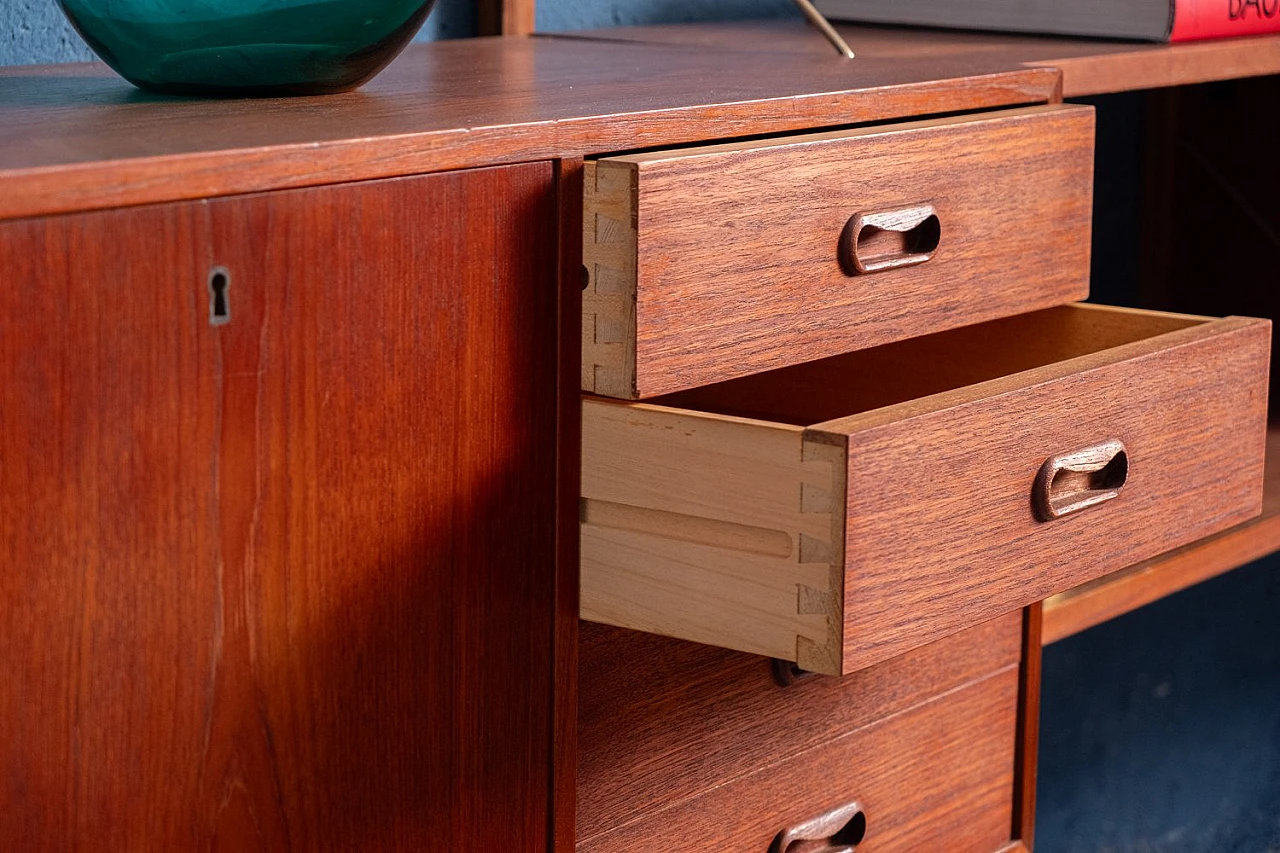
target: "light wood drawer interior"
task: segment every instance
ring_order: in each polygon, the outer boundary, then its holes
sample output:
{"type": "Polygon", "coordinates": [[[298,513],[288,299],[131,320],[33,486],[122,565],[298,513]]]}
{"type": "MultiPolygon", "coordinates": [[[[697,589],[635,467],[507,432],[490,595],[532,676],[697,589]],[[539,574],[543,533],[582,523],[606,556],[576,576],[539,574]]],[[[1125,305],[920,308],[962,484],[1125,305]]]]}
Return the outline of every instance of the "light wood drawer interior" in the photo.
{"type": "Polygon", "coordinates": [[[1219,320],[1074,304],[949,331],[672,395],[652,404],[584,400],[581,611],[586,619],[794,661],[809,671],[849,673],[1247,519],[1260,511],[1270,322],[1243,318],[1219,320]],[[1095,478],[1073,452],[1122,445],[1122,472],[1107,464],[1095,478]],[[1046,521],[1033,502],[1038,487],[1067,508],[1111,491],[1111,499],[1046,521]],[[1052,459],[1067,459],[1062,475],[1044,485],[1041,473],[1052,459]]]}
{"type": "Polygon", "coordinates": [[[783,688],[773,681],[768,662],[753,656],[602,626],[582,626],[577,850],[581,853],[646,853],[659,850],[768,852],[777,833],[856,800],[868,823],[864,849],[882,851],[936,849],[993,853],[1010,841],[1022,614],[1015,612],[845,678],[808,677],[783,688]]]}
{"type": "Polygon", "coordinates": [[[1094,118],[1090,106],[1048,105],[990,113],[611,157],[586,164],[584,226],[583,390],[606,396],[639,399],[949,328],[1069,302],[1088,295],[1094,118]]]}

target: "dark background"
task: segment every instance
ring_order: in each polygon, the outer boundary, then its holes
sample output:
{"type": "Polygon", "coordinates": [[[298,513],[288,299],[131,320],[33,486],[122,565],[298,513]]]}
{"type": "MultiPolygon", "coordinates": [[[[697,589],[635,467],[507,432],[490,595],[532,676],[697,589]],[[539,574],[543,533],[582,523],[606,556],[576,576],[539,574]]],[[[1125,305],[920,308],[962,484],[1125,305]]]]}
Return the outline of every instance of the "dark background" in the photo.
{"type": "MultiPolygon", "coordinates": [[[[1103,851],[1117,853],[1270,853],[1280,850],[1280,578],[1280,554],[1236,570],[1050,646],[1044,652],[1041,743],[1036,853],[1103,851]]],[[[1142,307],[1140,231],[1144,165],[1154,143],[1145,138],[1146,95],[1136,92],[1081,100],[1099,109],[1091,301],[1142,307]]],[[[1237,311],[1231,281],[1204,281],[1205,288],[1218,289],[1225,313],[1237,311]]],[[[1194,211],[1178,211],[1173,220],[1183,240],[1194,239],[1194,211]]],[[[1199,95],[1231,97],[1236,84],[1217,84],[1199,95]]],[[[1275,140],[1240,139],[1240,151],[1275,140]]],[[[1280,283],[1280,272],[1272,265],[1270,288],[1280,283]]],[[[1273,201],[1266,214],[1278,222],[1273,201]]]]}

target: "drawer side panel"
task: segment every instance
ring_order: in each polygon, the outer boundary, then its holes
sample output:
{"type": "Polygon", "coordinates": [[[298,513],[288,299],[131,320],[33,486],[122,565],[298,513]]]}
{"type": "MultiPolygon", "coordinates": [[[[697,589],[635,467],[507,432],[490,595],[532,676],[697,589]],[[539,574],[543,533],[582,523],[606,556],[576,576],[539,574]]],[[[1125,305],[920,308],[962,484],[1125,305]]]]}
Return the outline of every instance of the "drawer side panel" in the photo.
{"type": "Polygon", "coordinates": [[[581,615],[584,619],[801,662],[808,670],[840,673],[845,454],[843,443],[805,442],[802,428],[656,407],[586,400],[583,409],[583,471],[581,511],[581,615]]]}

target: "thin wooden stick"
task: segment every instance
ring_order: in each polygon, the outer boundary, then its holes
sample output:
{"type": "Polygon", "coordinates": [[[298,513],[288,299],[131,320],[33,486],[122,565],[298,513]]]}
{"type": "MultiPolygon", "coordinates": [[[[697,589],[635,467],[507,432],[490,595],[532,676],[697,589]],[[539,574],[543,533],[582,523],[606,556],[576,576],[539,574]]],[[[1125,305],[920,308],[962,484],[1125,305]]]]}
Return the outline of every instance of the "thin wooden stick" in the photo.
{"type": "Polygon", "coordinates": [[[818,28],[831,44],[844,56],[849,59],[855,58],[854,52],[823,14],[808,0],[794,0],[795,4],[805,16],[811,24],[818,28]]]}
{"type": "Polygon", "coordinates": [[[477,6],[478,18],[478,30],[480,35],[528,35],[535,30],[535,0],[478,0],[477,6]]]}

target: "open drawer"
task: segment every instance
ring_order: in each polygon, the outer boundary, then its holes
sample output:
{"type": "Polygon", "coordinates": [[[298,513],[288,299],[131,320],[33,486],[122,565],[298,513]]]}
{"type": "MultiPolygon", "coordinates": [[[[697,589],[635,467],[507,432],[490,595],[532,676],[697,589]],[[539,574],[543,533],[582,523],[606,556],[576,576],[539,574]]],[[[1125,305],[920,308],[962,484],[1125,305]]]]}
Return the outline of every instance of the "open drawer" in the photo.
{"type": "Polygon", "coordinates": [[[612,156],[585,164],[582,390],[604,396],[641,399],[1082,299],[1089,293],[1094,127],[1092,107],[1055,104],[882,125],[612,156]]]}
{"type": "Polygon", "coordinates": [[[1260,512],[1271,322],[1244,318],[1212,319],[1085,305],[1068,305],[930,335],[669,395],[647,405],[589,398],[583,402],[582,618],[798,662],[804,670],[849,673],[1245,520],[1260,512]]]}

